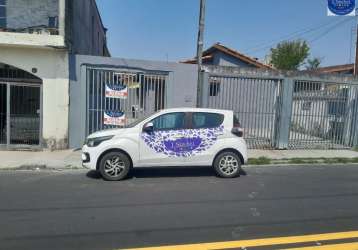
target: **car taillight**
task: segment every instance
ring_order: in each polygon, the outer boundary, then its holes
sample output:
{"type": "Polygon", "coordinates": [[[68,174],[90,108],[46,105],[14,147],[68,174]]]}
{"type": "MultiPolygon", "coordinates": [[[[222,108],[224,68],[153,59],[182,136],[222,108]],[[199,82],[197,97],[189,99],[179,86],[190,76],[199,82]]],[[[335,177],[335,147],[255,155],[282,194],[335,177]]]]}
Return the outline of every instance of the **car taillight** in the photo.
{"type": "Polygon", "coordinates": [[[234,126],[231,131],[233,134],[239,137],[243,137],[243,128],[242,130],[241,125],[238,121],[237,123],[234,123],[234,126]]]}

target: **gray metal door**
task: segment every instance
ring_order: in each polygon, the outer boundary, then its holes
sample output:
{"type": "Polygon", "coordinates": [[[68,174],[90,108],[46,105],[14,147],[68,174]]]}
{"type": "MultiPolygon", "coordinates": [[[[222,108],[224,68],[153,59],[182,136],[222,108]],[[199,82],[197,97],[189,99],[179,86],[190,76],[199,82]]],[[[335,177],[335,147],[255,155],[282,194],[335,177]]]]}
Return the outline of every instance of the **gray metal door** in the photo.
{"type": "Polygon", "coordinates": [[[7,133],[6,129],[7,123],[7,84],[3,83],[0,83],[0,145],[8,144],[7,143],[7,133]]]}
{"type": "Polygon", "coordinates": [[[133,70],[128,70],[92,68],[87,68],[86,76],[87,88],[87,112],[86,116],[87,122],[86,135],[99,130],[120,127],[135,121],[138,119],[151,114],[166,107],[166,85],[168,77],[167,73],[157,72],[145,72],[133,70]]]}
{"type": "Polygon", "coordinates": [[[26,85],[10,85],[10,144],[21,145],[40,145],[40,86],[26,85]]]}
{"type": "Polygon", "coordinates": [[[247,142],[249,148],[259,149],[274,148],[275,137],[277,126],[276,121],[280,111],[278,102],[280,94],[282,81],[279,79],[260,79],[237,76],[230,76],[213,75],[209,76],[207,88],[204,92],[205,107],[212,108],[233,110],[238,117],[241,124],[244,130],[244,136],[247,142]]]}
{"type": "Polygon", "coordinates": [[[5,145],[8,147],[20,147],[39,146],[40,144],[41,120],[40,113],[41,115],[41,86],[37,84],[13,83],[0,83],[0,95],[1,99],[0,116],[0,144],[5,145]]]}

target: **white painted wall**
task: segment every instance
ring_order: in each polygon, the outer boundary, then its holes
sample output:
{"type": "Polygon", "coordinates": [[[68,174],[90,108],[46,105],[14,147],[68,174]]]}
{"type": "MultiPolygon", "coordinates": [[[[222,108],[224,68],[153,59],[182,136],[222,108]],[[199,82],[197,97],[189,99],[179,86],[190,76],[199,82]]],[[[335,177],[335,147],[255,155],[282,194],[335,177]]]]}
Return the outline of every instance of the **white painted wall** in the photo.
{"type": "Polygon", "coordinates": [[[65,41],[63,36],[57,35],[50,35],[36,34],[18,33],[4,32],[0,32],[0,46],[4,45],[4,46],[8,45],[9,46],[18,46],[41,47],[50,46],[59,47],[65,47],[65,41]]]}
{"type": "Polygon", "coordinates": [[[21,48],[6,46],[0,46],[0,62],[11,65],[31,73],[32,68],[37,68],[37,73],[35,75],[43,80],[43,137],[44,141],[50,148],[59,149],[66,148],[68,145],[68,121],[69,99],[69,75],[68,52],[65,50],[59,50],[47,48],[40,49],[28,48],[21,48]]]}

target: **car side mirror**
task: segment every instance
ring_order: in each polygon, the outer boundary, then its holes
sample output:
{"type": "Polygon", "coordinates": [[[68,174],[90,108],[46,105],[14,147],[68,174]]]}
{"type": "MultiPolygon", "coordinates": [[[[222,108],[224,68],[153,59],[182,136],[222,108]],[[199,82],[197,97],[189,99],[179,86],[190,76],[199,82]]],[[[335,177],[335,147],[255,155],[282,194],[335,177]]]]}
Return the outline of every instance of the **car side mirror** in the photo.
{"type": "Polygon", "coordinates": [[[154,128],[154,126],[152,122],[148,122],[150,123],[145,124],[143,128],[143,132],[149,133],[153,132],[154,128]]]}

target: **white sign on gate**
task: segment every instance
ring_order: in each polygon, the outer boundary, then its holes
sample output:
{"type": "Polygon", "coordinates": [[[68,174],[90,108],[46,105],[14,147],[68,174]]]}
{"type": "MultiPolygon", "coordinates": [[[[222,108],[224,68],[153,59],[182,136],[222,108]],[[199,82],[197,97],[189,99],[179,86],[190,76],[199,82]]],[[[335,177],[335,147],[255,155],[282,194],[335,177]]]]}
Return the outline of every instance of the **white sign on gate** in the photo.
{"type": "Polygon", "coordinates": [[[126,99],[128,96],[128,88],[126,85],[118,84],[110,84],[112,85],[106,84],[105,87],[105,95],[107,98],[111,98],[126,99]]]}
{"type": "Polygon", "coordinates": [[[112,111],[105,111],[104,114],[103,121],[104,125],[109,125],[122,126],[126,124],[126,119],[125,114],[124,112],[112,111]]]}

